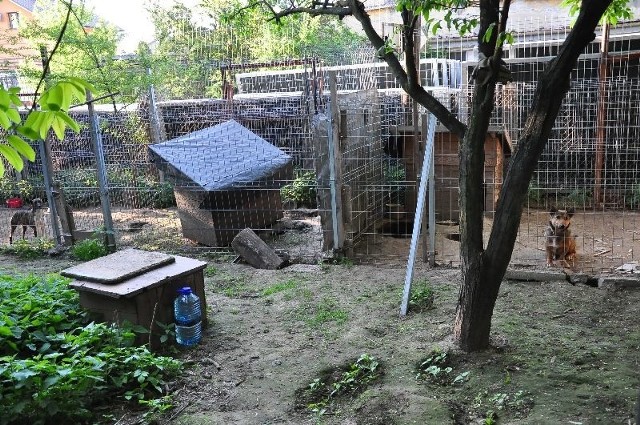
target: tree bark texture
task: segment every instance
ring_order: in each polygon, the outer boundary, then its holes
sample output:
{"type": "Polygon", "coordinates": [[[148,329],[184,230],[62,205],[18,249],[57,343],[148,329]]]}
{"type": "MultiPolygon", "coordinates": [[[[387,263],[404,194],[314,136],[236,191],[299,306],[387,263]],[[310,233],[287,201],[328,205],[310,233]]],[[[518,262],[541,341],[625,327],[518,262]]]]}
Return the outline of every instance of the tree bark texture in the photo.
{"type": "Polygon", "coordinates": [[[584,0],[576,23],[561,47],[558,56],[548,64],[539,81],[531,108],[515,153],[511,159],[498,202],[493,224],[486,251],[482,249],[482,194],[484,153],[483,146],[489,119],[490,110],[486,102],[493,104],[493,91],[495,87],[495,80],[489,82],[489,87],[476,86],[469,126],[461,147],[460,201],[461,217],[460,222],[461,244],[462,282],[454,327],[454,339],[461,349],[469,352],[488,348],[492,316],[499,289],[511,257],[529,184],[539,158],[547,142],[562,102],[570,87],[570,76],[582,51],[595,37],[594,30],[611,0],[584,0]]]}

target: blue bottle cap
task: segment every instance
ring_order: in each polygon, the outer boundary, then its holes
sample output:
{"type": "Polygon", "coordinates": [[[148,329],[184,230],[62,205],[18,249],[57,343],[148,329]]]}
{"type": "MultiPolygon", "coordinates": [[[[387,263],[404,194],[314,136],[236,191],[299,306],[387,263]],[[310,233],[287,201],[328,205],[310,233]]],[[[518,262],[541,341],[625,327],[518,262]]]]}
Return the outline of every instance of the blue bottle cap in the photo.
{"type": "Polygon", "coordinates": [[[184,287],[180,287],[182,288],[178,289],[178,293],[181,295],[187,295],[192,293],[192,291],[191,287],[186,286],[184,287]]]}

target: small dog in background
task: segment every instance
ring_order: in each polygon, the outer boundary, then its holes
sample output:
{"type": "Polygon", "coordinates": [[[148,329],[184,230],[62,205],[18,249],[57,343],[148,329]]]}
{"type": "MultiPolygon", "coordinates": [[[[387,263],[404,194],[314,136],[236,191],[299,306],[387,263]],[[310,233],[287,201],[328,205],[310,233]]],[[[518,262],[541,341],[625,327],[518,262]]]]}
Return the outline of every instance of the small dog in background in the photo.
{"type": "Polygon", "coordinates": [[[25,239],[25,235],[28,228],[31,227],[34,233],[34,237],[37,237],[37,229],[36,225],[38,212],[42,209],[43,203],[39,197],[32,200],[32,206],[30,210],[22,210],[15,212],[12,216],[10,221],[11,225],[11,231],[9,241],[11,245],[13,241],[13,235],[18,226],[22,226],[22,239],[25,239]]]}
{"type": "Polygon", "coordinates": [[[554,266],[554,260],[560,261],[563,266],[568,267],[570,262],[572,267],[576,254],[576,241],[569,228],[571,223],[571,219],[574,214],[574,209],[570,208],[566,210],[559,210],[554,207],[550,208],[550,218],[548,226],[545,231],[546,243],[546,254],[547,266],[554,266]]]}

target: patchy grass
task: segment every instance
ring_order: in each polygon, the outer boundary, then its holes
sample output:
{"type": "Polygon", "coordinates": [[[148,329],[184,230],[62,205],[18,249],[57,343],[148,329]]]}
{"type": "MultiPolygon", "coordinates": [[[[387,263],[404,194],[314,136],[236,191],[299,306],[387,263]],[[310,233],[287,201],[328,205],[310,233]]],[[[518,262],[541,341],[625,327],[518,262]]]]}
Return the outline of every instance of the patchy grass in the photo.
{"type": "MultiPolygon", "coordinates": [[[[215,262],[216,271],[206,278],[207,305],[216,305],[200,345],[180,353],[190,368],[175,381],[174,407],[164,412],[165,402],[157,400],[161,423],[174,416],[175,424],[240,423],[276,423],[337,425],[506,424],[530,425],[578,423],[627,424],[632,417],[638,389],[640,290],[611,291],[563,282],[535,283],[503,282],[493,316],[492,346],[483,352],[468,354],[456,350],[451,341],[458,294],[459,270],[442,267],[416,270],[416,280],[430,283],[436,301],[430,309],[399,317],[403,272],[397,268],[331,265],[308,273],[251,269],[247,265],[215,262]],[[331,388],[364,352],[377,360],[384,373],[353,391],[330,397],[331,392],[302,395],[318,379],[317,386],[331,388]],[[445,359],[434,358],[446,352],[445,359]]],[[[52,259],[24,262],[30,268],[43,270],[45,260],[53,271],[61,265],[52,259]]],[[[119,422],[130,424],[143,418],[133,410],[119,422]]],[[[15,267],[17,257],[0,257],[0,267],[15,267]]],[[[122,407],[114,406],[114,423],[123,417],[122,407]]]]}

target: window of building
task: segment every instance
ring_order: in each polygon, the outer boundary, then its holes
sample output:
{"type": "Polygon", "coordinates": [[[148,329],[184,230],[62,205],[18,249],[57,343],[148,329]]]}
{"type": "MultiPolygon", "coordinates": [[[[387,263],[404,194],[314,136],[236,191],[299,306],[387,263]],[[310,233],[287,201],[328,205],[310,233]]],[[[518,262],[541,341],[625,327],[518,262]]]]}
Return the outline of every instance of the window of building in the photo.
{"type": "Polygon", "coordinates": [[[19,13],[17,12],[10,12],[8,13],[9,27],[12,29],[17,29],[19,25],[19,13]]]}

